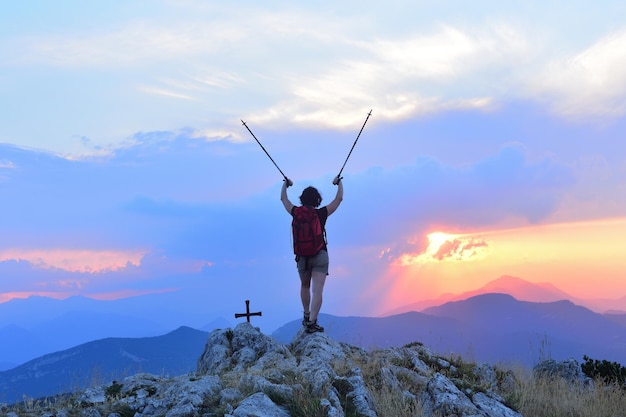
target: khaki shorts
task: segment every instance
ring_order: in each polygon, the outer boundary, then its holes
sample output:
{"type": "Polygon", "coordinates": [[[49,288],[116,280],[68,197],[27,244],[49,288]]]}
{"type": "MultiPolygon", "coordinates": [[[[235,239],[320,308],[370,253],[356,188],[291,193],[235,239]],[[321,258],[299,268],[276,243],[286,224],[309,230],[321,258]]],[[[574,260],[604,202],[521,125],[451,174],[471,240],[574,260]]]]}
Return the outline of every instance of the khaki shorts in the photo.
{"type": "Polygon", "coordinates": [[[297,263],[297,268],[299,273],[302,274],[306,273],[307,271],[316,272],[320,272],[328,275],[329,265],[329,258],[327,250],[321,250],[318,254],[312,257],[305,258],[301,256],[297,263]]]}

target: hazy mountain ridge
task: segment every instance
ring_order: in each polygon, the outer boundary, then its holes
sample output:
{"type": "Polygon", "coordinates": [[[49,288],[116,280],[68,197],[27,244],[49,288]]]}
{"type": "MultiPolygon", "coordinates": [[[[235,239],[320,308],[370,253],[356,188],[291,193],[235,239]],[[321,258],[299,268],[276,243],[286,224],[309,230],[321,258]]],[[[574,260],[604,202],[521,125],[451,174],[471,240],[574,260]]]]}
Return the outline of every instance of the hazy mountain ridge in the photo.
{"type": "Polygon", "coordinates": [[[51,352],[63,350],[91,341],[111,337],[146,337],[162,335],[183,325],[208,331],[218,327],[231,326],[226,320],[209,316],[203,321],[201,313],[184,311],[185,304],[178,300],[179,295],[169,294],[152,294],[110,301],[95,300],[85,297],[72,297],[60,300],[37,296],[0,303],[0,340],[15,340],[15,343],[0,344],[0,371],[9,369],[51,352]],[[176,306],[175,310],[167,306],[176,306]]]}
{"type": "Polygon", "coordinates": [[[424,300],[399,307],[390,311],[389,315],[410,311],[422,311],[428,308],[442,305],[448,302],[464,300],[479,295],[494,293],[508,294],[521,301],[540,302],[551,302],[563,300],[569,300],[576,304],[602,314],[610,312],[616,314],[626,312],[626,297],[614,299],[583,299],[575,297],[561,290],[552,284],[546,282],[540,283],[532,283],[517,277],[504,275],[490,282],[478,289],[457,294],[444,294],[434,299],[424,300]]]}
{"type": "MultiPolygon", "coordinates": [[[[561,360],[573,357],[582,362],[583,355],[626,363],[626,327],[600,314],[566,300],[547,303],[536,303],[520,301],[507,294],[486,294],[428,309],[420,313],[412,312],[381,318],[338,317],[321,315],[319,320],[330,336],[340,341],[357,345],[367,349],[401,345],[417,340],[437,352],[458,354],[482,362],[506,362],[529,366],[549,357],[561,360]]],[[[294,321],[278,329],[273,335],[280,341],[284,342],[290,339],[300,326],[299,321],[294,321]]]]}
{"type": "Polygon", "coordinates": [[[105,382],[141,372],[146,372],[158,375],[179,375],[195,370],[197,360],[207,339],[208,332],[183,327],[162,336],[139,338],[109,338],[93,341],[65,350],[45,355],[7,371],[0,372],[0,402],[14,402],[22,399],[23,394],[32,397],[36,397],[66,392],[86,387],[97,382],[105,382]]]}
{"type": "MultiPolygon", "coordinates": [[[[0,304],[0,340],[10,340],[15,342],[0,344],[0,370],[10,369],[45,354],[70,348],[91,341],[111,337],[147,337],[165,334],[183,325],[207,331],[217,328],[231,327],[231,323],[226,319],[195,311],[179,299],[185,294],[164,293],[146,295],[111,301],[102,301],[81,297],[73,297],[63,300],[35,296],[27,299],[16,299],[0,304]],[[176,311],[186,308],[190,311],[176,311]]],[[[516,329],[515,336],[501,337],[493,331],[480,326],[491,318],[503,316],[502,312],[490,313],[484,318],[476,317],[472,324],[459,319],[466,319],[472,316],[466,311],[458,317],[430,312],[426,315],[409,313],[395,314],[394,324],[390,326],[383,318],[372,318],[366,325],[356,318],[345,317],[345,321],[334,321],[325,324],[328,331],[341,340],[367,348],[374,346],[382,347],[412,342],[416,337],[438,350],[459,352],[484,351],[482,340],[494,340],[505,346],[513,344],[510,339],[516,340],[515,345],[526,344],[527,351],[535,350],[546,338],[541,326],[525,325],[521,317],[516,324],[509,324],[509,328],[516,329]]],[[[513,277],[502,277],[471,293],[479,293],[486,288],[494,289],[505,288],[510,292],[540,295],[542,300],[562,297],[564,293],[552,285],[535,284],[513,277]]],[[[617,313],[602,316],[620,329],[626,328],[626,315],[617,313]]],[[[575,321],[571,311],[568,323],[568,316],[563,317],[564,325],[559,327],[548,337],[548,341],[556,341],[560,336],[556,331],[565,326],[573,333],[575,329],[568,326],[575,321]]],[[[275,331],[278,338],[286,330],[284,326],[275,331]]],[[[606,325],[605,321],[599,321],[596,329],[606,325]]],[[[299,320],[291,324],[298,328],[299,320]]],[[[521,308],[509,304],[508,308],[521,308]]],[[[616,331],[614,326],[609,331],[616,331]]]]}
{"type": "MultiPolygon", "coordinates": [[[[626,363],[626,328],[603,315],[597,313],[566,300],[547,303],[535,303],[517,300],[510,295],[500,294],[486,294],[461,301],[452,302],[424,310],[426,314],[451,318],[469,327],[487,330],[491,329],[490,333],[492,341],[500,340],[508,345],[511,353],[523,357],[523,346],[530,348],[530,343],[535,344],[534,349],[541,349],[544,355],[564,359],[571,356],[579,360],[585,355],[626,363]]],[[[497,349],[486,349],[491,356],[498,355],[497,349]]],[[[492,347],[497,348],[500,343],[495,343],[492,347]]]]}

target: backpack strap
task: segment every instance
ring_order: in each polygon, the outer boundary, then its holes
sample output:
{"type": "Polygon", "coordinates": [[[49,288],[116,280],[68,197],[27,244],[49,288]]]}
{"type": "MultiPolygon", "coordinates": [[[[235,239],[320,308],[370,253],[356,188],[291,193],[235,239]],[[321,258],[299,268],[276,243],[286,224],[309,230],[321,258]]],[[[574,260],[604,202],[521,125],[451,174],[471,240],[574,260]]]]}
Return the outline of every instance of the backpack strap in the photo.
{"type": "MultiPolygon", "coordinates": [[[[298,207],[294,205],[293,207],[292,205],[291,213],[292,217],[294,217],[295,209],[298,207]]],[[[295,257],[296,264],[299,261],[300,257],[301,256],[297,255],[295,257]]]]}

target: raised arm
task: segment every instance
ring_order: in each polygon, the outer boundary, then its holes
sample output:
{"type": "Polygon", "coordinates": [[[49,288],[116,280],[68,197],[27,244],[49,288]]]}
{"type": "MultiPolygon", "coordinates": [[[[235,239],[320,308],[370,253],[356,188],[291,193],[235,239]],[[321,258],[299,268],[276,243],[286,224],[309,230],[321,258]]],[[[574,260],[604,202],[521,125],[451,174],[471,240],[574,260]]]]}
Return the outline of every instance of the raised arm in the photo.
{"type": "Polygon", "coordinates": [[[282,186],[281,193],[281,200],[287,212],[291,214],[292,210],[294,206],[289,200],[287,194],[287,188],[292,185],[293,185],[293,182],[287,178],[285,178],[285,179],[282,186]]]}
{"type": "Polygon", "coordinates": [[[330,216],[339,206],[343,199],[343,185],[340,177],[338,176],[333,180],[333,184],[338,186],[337,187],[337,192],[335,198],[327,205],[328,215],[330,216]]]}

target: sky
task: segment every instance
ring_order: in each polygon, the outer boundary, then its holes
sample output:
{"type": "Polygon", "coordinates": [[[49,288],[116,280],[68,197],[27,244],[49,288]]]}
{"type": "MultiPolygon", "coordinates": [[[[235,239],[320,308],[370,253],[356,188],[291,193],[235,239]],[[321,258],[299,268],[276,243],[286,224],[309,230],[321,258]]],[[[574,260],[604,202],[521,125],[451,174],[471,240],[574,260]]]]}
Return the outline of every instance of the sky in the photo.
{"type": "Polygon", "coordinates": [[[249,299],[271,329],[301,314],[298,279],[290,241],[290,218],[279,201],[283,176],[242,124],[244,120],[278,166],[294,183],[288,195],[295,204],[304,186],[316,185],[327,204],[337,190],[332,184],[362,127],[363,131],[343,171],[345,199],[327,223],[330,268],[322,312],[340,315],[378,315],[421,300],[475,289],[505,274],[536,282],[548,282],[579,298],[618,298],[626,296],[626,250],[622,240],[626,230],[626,3],[608,0],[593,4],[582,1],[451,1],[239,2],[235,4],[194,0],[34,1],[4,3],[0,24],[0,302],[37,295],[62,299],[76,294],[106,301],[149,294],[181,293],[202,317],[231,316],[249,299]]]}

